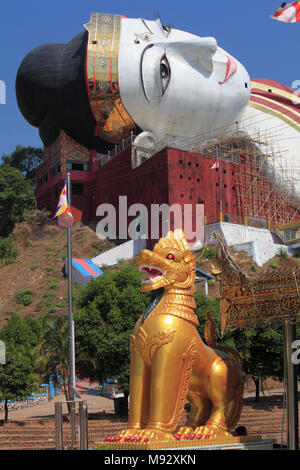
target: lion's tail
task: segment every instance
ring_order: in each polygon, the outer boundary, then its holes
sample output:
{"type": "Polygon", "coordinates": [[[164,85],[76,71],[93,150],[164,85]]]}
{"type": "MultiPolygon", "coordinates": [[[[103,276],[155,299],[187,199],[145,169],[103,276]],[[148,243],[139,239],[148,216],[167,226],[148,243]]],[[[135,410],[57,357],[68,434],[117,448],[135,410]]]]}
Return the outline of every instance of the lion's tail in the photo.
{"type": "Polygon", "coordinates": [[[207,310],[206,314],[205,335],[205,340],[207,344],[213,348],[221,350],[227,352],[233,356],[235,360],[239,363],[242,369],[243,369],[243,362],[241,356],[232,348],[228,346],[218,345],[215,340],[216,334],[215,323],[213,319],[208,310],[207,310]]]}

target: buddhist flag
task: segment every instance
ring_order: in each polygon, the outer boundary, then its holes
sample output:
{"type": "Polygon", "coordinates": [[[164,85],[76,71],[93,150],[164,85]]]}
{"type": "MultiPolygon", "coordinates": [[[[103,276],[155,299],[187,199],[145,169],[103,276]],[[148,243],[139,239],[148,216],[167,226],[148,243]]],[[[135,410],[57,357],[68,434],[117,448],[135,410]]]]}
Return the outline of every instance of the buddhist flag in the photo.
{"type": "Polygon", "coordinates": [[[219,169],[221,166],[221,161],[219,161],[215,163],[211,168],[212,169],[219,169]]]}
{"type": "Polygon", "coordinates": [[[271,16],[271,18],[285,23],[289,23],[300,22],[300,1],[296,1],[298,2],[288,3],[282,3],[281,7],[279,8],[275,14],[271,16]]]}
{"type": "Polygon", "coordinates": [[[56,212],[53,218],[59,217],[58,218],[58,224],[62,227],[66,228],[71,227],[74,221],[74,219],[70,209],[67,202],[67,190],[66,183],[61,193],[56,212]]]}

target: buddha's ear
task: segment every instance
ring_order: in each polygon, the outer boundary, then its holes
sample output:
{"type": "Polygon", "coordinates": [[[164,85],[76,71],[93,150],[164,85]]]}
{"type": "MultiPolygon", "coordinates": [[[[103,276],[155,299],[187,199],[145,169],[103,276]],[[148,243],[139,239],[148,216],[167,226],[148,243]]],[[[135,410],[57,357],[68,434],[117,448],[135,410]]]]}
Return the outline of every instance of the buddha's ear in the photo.
{"type": "Polygon", "coordinates": [[[156,137],[152,132],[148,131],[144,131],[136,137],[132,145],[132,167],[133,169],[140,165],[144,160],[145,158],[149,158],[149,153],[148,153],[150,148],[154,147],[158,141],[156,137]]]}

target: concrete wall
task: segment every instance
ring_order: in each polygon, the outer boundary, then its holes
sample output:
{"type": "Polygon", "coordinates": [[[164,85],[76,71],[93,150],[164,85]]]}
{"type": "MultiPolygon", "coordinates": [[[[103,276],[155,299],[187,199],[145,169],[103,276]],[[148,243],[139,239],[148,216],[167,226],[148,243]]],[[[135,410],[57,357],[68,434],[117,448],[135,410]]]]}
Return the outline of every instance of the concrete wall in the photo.
{"type": "Polygon", "coordinates": [[[132,258],[138,255],[142,250],[142,249],[146,248],[146,240],[142,239],[138,239],[134,240],[130,240],[97,256],[92,259],[95,264],[100,267],[104,265],[108,265],[109,266],[113,265],[117,263],[121,260],[127,260],[132,258]]]}
{"type": "MultiPolygon", "coordinates": [[[[209,236],[212,232],[216,232],[220,234],[225,242],[226,245],[231,246],[237,244],[250,242],[255,241],[259,241],[271,244],[273,244],[273,238],[270,230],[252,227],[224,222],[212,224],[205,226],[205,237],[209,236]]],[[[217,243],[217,239],[211,238],[207,243],[212,245],[217,243]]]]}
{"type": "Polygon", "coordinates": [[[234,249],[241,251],[246,251],[250,257],[251,256],[258,266],[263,266],[264,264],[275,256],[280,254],[280,251],[283,250],[288,254],[288,249],[286,246],[274,244],[267,243],[262,241],[257,240],[255,241],[233,245],[234,249]]]}
{"type": "Polygon", "coordinates": [[[288,249],[286,246],[278,244],[274,244],[273,237],[270,230],[228,223],[222,222],[224,223],[216,223],[205,226],[205,238],[210,246],[217,244],[217,240],[214,238],[208,238],[212,232],[216,232],[221,235],[225,243],[225,245],[234,247],[237,251],[246,251],[260,267],[269,260],[280,253],[283,248],[288,254],[288,249]]]}

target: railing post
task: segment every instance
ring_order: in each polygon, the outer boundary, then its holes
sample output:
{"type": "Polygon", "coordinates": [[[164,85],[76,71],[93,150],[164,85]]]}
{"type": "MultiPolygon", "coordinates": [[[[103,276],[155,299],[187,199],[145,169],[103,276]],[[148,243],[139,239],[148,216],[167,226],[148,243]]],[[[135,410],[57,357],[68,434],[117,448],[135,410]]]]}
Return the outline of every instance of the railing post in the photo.
{"type": "Polygon", "coordinates": [[[75,401],[71,401],[70,404],[70,415],[71,427],[71,431],[72,449],[75,450],[76,448],[76,428],[75,430],[76,422],[76,405],[75,401]]]}
{"type": "Polygon", "coordinates": [[[284,320],[285,344],[285,364],[287,392],[287,436],[288,450],[299,450],[299,441],[298,418],[298,410],[297,367],[292,360],[292,346],[293,342],[296,338],[296,325],[288,320],[284,320]]]}
{"type": "Polygon", "coordinates": [[[88,450],[88,420],[87,405],[85,401],[81,401],[79,404],[79,413],[78,417],[79,431],[79,449],[82,450],[88,450]]]}
{"type": "Polygon", "coordinates": [[[55,405],[55,424],[56,444],[56,450],[63,450],[63,426],[62,407],[62,403],[60,402],[56,402],[55,405]]]}

